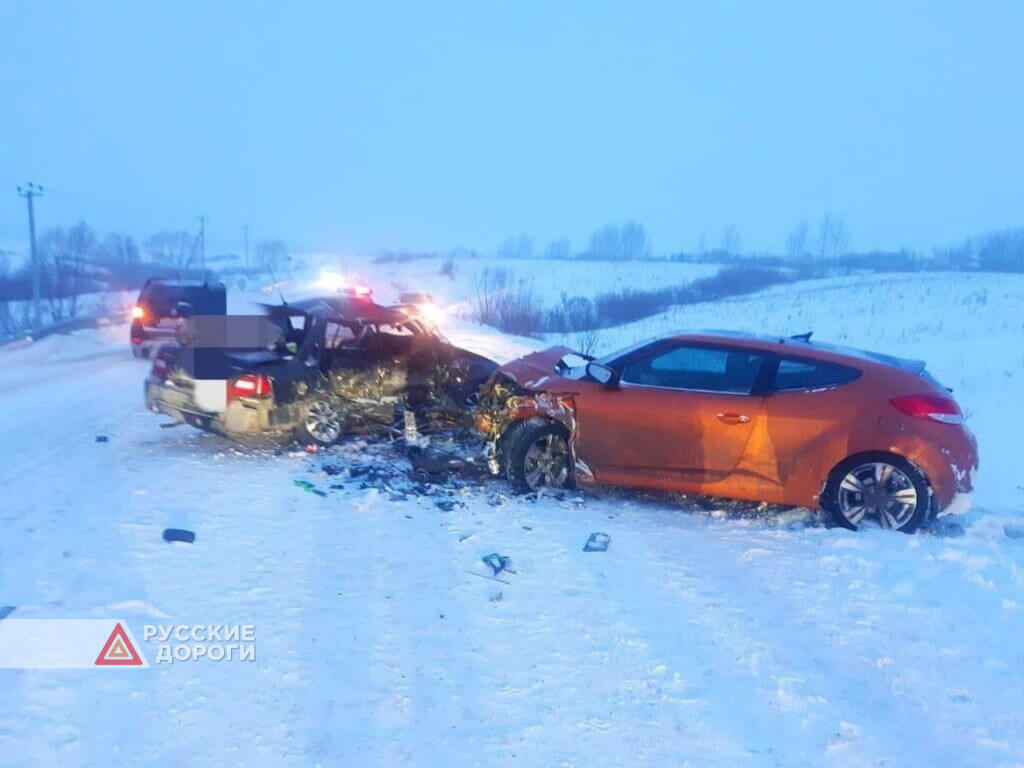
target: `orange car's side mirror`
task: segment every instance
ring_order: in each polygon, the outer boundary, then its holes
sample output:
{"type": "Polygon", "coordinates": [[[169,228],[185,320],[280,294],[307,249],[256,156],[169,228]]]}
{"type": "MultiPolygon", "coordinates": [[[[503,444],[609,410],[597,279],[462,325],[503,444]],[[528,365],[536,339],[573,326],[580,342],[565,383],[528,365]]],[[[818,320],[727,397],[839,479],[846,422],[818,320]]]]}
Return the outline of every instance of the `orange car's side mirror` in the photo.
{"type": "Polygon", "coordinates": [[[605,365],[593,361],[588,363],[586,369],[589,376],[601,384],[607,389],[614,389],[618,387],[619,379],[617,372],[605,365]]]}

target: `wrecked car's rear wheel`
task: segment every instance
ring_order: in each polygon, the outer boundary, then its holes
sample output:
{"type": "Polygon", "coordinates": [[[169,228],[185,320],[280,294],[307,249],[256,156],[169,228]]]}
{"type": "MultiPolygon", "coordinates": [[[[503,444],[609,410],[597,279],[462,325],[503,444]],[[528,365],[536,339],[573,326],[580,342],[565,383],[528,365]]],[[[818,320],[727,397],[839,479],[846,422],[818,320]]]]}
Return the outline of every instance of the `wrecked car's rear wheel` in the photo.
{"type": "Polygon", "coordinates": [[[563,488],[572,484],[572,468],[568,429],[558,423],[540,421],[527,421],[512,426],[504,441],[503,451],[506,475],[519,492],[534,491],[542,487],[563,488]]]}
{"type": "Polygon", "coordinates": [[[326,399],[317,399],[308,404],[297,431],[298,439],[303,442],[321,445],[331,445],[341,436],[344,426],[344,416],[332,402],[326,399]]]}

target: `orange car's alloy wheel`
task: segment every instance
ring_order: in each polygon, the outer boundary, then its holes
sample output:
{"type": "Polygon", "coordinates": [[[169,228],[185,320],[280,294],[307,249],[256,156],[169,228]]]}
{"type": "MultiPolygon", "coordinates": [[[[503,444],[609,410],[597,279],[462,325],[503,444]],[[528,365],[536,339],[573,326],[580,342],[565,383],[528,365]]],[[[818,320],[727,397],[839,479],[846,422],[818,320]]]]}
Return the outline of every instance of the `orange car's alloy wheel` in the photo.
{"type": "Polygon", "coordinates": [[[858,526],[866,516],[876,518],[882,528],[901,530],[913,519],[919,503],[918,493],[914,483],[903,470],[891,464],[883,462],[868,462],[855,467],[844,476],[840,484],[838,498],[839,511],[852,526],[858,526]]]}
{"type": "Polygon", "coordinates": [[[560,488],[565,485],[569,472],[569,449],[567,441],[559,434],[549,433],[541,436],[531,445],[527,451],[524,463],[524,472],[526,481],[530,488],[534,489],[544,486],[560,488]]]}

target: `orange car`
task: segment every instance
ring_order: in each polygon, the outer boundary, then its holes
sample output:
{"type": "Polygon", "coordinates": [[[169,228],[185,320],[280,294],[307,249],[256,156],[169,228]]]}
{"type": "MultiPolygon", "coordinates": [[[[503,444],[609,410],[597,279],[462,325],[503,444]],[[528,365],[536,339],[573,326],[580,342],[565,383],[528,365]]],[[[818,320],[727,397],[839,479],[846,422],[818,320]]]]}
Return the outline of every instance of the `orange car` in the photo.
{"type": "Polygon", "coordinates": [[[492,469],[503,473],[523,492],[545,486],[564,487],[577,481],[671,490],[789,505],[822,506],[839,524],[853,529],[869,518],[886,528],[911,532],[933,515],[966,511],[978,462],[976,440],[964,425],[960,407],[918,362],[809,341],[810,335],[786,338],[707,332],[652,339],[598,360],[589,360],[559,346],[521,358],[499,368],[483,388],[476,425],[492,441],[492,469]]]}

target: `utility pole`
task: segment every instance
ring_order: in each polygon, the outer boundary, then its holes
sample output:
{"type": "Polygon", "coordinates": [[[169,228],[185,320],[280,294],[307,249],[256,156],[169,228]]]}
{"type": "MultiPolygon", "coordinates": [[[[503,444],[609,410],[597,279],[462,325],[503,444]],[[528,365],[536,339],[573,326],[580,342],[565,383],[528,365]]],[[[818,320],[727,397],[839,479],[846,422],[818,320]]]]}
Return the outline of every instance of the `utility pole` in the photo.
{"type": "Polygon", "coordinates": [[[249,227],[247,223],[242,225],[244,236],[245,269],[248,272],[250,266],[249,251],[249,227]]]}
{"type": "Polygon", "coordinates": [[[33,198],[43,195],[43,187],[29,181],[23,189],[20,185],[17,189],[19,195],[26,198],[28,210],[32,272],[33,310],[33,325],[36,330],[41,326],[41,313],[40,309],[41,293],[41,266],[39,262],[36,245],[33,198]]]}
{"type": "Polygon", "coordinates": [[[198,215],[198,219],[200,226],[200,231],[199,235],[200,243],[200,258],[201,268],[205,274],[206,269],[205,264],[205,225],[208,221],[208,217],[204,215],[198,215]]]}

